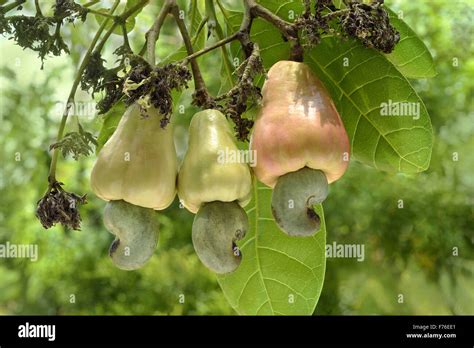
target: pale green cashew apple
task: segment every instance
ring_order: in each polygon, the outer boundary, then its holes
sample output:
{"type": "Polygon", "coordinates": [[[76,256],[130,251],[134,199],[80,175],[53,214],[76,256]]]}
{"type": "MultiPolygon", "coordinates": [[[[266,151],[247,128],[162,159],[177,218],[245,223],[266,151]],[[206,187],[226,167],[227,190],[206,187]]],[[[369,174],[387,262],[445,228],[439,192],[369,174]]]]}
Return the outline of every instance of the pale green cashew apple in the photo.
{"type": "Polygon", "coordinates": [[[235,140],[228,122],[223,114],[216,110],[205,110],[198,113],[192,118],[189,130],[189,142],[188,149],[178,174],[178,195],[182,204],[193,213],[197,213],[192,227],[193,244],[197,254],[205,266],[217,273],[226,273],[234,271],[240,263],[242,257],[239,250],[235,248],[235,242],[243,238],[248,230],[248,219],[243,207],[251,200],[252,180],[249,166],[245,163],[231,162],[226,161],[222,154],[226,152],[238,151],[235,140]]]}
{"type": "Polygon", "coordinates": [[[172,125],[168,124],[164,130],[160,123],[162,117],[154,107],[147,109],[147,117],[143,117],[138,104],[132,104],[125,112],[116,130],[101,150],[91,173],[91,187],[96,195],[106,201],[123,200],[135,205],[158,210],[164,209],[170,205],[174,199],[176,192],[176,180],[178,165],[174,142],[172,125]]]}
{"type": "Polygon", "coordinates": [[[130,204],[122,200],[108,202],[104,210],[103,220],[104,224],[108,231],[116,236],[109,249],[109,255],[116,266],[121,269],[126,270],[134,270],[140,268],[150,259],[154,252],[158,242],[159,232],[159,222],[157,219],[157,214],[153,209],[145,208],[130,204]]]}
{"type": "Polygon", "coordinates": [[[251,137],[249,148],[257,152],[257,163],[253,169],[256,176],[261,182],[274,189],[272,197],[272,211],[276,222],[285,233],[292,236],[308,236],[314,234],[320,228],[320,220],[314,209],[314,205],[323,202],[328,193],[328,185],[342,177],[348,165],[350,149],[349,140],[342,121],[330,96],[320,81],[305,63],[290,61],[279,61],[270,69],[262,90],[263,100],[251,137]]]}

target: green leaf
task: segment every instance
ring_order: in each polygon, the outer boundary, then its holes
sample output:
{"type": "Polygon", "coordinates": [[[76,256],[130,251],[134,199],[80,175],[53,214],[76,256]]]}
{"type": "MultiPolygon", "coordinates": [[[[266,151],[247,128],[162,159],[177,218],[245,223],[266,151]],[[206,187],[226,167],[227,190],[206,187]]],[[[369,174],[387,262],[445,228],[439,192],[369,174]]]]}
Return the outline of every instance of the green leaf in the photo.
{"type": "MultiPolygon", "coordinates": [[[[426,170],[429,166],[433,142],[432,126],[428,113],[423,103],[404,75],[388,60],[386,55],[365,47],[355,40],[342,40],[336,37],[326,36],[317,47],[305,54],[305,61],[322,81],[331,95],[342,118],[351,142],[352,158],[377,169],[392,172],[414,173],[426,170]],[[419,106],[419,116],[380,116],[381,104],[390,102],[409,102],[419,106]]],[[[280,33],[271,25],[260,19],[256,19],[252,28],[252,39],[259,44],[262,58],[267,69],[280,60],[288,59],[290,50],[288,44],[282,41],[280,33]]],[[[289,10],[301,11],[301,4],[285,3],[277,5],[275,1],[262,2],[272,11],[277,10],[277,14],[287,14],[289,10]]],[[[235,29],[240,25],[239,15],[228,17],[235,29]]],[[[240,46],[232,46],[238,50],[233,52],[236,56],[240,54],[240,46]]]]}
{"type": "Polygon", "coordinates": [[[311,315],[316,307],[323,285],[326,264],[325,253],[326,233],[323,210],[321,205],[317,206],[316,210],[321,218],[321,230],[311,237],[290,237],[280,231],[273,219],[271,212],[271,189],[263,185],[255,185],[253,201],[246,207],[250,223],[250,229],[245,239],[237,243],[242,253],[242,263],[235,272],[218,277],[218,281],[228,301],[239,314],[250,315],[311,315]]]}
{"type": "Polygon", "coordinates": [[[352,155],[356,160],[381,170],[392,172],[414,173],[426,170],[429,166],[433,142],[433,133],[430,119],[424,104],[408,81],[386,58],[383,54],[365,48],[355,41],[342,42],[336,38],[328,37],[306,56],[306,60],[328,89],[342,118],[351,142],[352,155]],[[419,108],[419,116],[381,116],[382,105],[391,101],[412,103],[419,108]],[[349,65],[344,67],[343,58],[349,58],[349,65]]]}
{"type": "Polygon", "coordinates": [[[98,154],[101,149],[105,144],[110,137],[114,132],[120,120],[126,109],[126,105],[122,102],[119,102],[111,108],[103,117],[103,124],[97,138],[96,154],[98,154]]]}
{"type": "Polygon", "coordinates": [[[400,33],[400,41],[396,46],[393,52],[386,55],[387,59],[393,63],[400,72],[408,78],[424,78],[433,77],[437,74],[432,56],[424,43],[404,21],[398,17],[396,13],[386,7],[389,14],[391,23],[400,33]]]}

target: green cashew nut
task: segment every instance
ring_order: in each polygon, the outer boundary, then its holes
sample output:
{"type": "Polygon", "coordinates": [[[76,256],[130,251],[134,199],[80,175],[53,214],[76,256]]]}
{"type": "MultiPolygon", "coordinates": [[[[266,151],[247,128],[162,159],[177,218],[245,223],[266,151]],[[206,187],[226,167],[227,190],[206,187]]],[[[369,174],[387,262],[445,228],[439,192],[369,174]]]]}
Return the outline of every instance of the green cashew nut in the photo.
{"type": "Polygon", "coordinates": [[[197,254],[203,264],[214,272],[221,274],[232,272],[237,269],[241,261],[242,255],[234,242],[243,239],[249,227],[248,218],[246,214],[237,201],[229,202],[214,201],[209,203],[202,204],[194,219],[192,230],[192,238],[194,247],[197,254]]]}
{"type": "Polygon", "coordinates": [[[130,204],[122,200],[108,202],[104,210],[104,214],[103,218],[105,226],[110,233],[114,234],[116,238],[112,243],[109,250],[109,255],[116,266],[121,269],[126,270],[134,270],[143,266],[150,258],[153,254],[157,245],[159,234],[159,223],[157,219],[157,215],[153,209],[145,208],[130,204]]]}
{"type": "Polygon", "coordinates": [[[326,176],[322,171],[305,167],[295,172],[291,172],[279,177],[274,189],[272,196],[272,212],[276,222],[285,233],[291,236],[308,236],[312,235],[320,229],[320,218],[314,210],[314,205],[318,204],[325,200],[328,194],[328,182],[326,176]]]}

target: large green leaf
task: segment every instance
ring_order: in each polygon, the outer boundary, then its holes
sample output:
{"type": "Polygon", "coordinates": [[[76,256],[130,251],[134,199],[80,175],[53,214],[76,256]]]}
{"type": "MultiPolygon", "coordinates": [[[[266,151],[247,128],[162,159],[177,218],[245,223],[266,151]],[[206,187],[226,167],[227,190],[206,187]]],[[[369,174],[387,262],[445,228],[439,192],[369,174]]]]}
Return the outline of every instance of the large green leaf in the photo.
{"type": "Polygon", "coordinates": [[[381,170],[392,172],[414,173],[426,170],[430,163],[433,139],[431,122],[424,104],[408,81],[383,55],[360,46],[356,41],[340,42],[337,38],[327,37],[306,58],[307,62],[321,79],[329,90],[342,117],[351,142],[352,155],[357,160],[381,170]],[[382,104],[391,101],[396,102],[413,103],[419,107],[419,116],[381,116],[382,104]],[[348,58],[350,63],[347,67],[343,65],[343,58],[348,58]]]}
{"type": "Polygon", "coordinates": [[[436,75],[435,65],[432,57],[426,46],[406,23],[400,19],[398,15],[389,9],[388,10],[391,24],[400,32],[400,41],[396,46],[393,52],[385,56],[389,59],[404,76],[408,78],[423,78],[432,77],[436,75]]]}
{"type": "Polygon", "coordinates": [[[227,275],[219,276],[218,280],[228,301],[239,314],[254,315],[312,315],[320,295],[324,279],[326,261],[325,252],[326,231],[322,206],[315,208],[321,218],[321,230],[311,237],[290,237],[280,231],[275,223],[271,213],[271,189],[260,184],[255,186],[253,200],[247,207],[250,223],[250,229],[245,239],[238,244],[242,254],[242,263],[236,271],[227,275]]]}
{"type": "MultiPolygon", "coordinates": [[[[305,60],[312,68],[328,89],[342,118],[350,139],[353,158],[363,163],[384,171],[411,173],[419,172],[427,169],[430,161],[433,139],[431,122],[425,106],[407,79],[385,55],[371,49],[367,49],[356,40],[342,40],[336,37],[326,36],[314,49],[305,54],[305,60]],[[382,103],[410,102],[419,107],[419,116],[381,116],[380,111],[382,103]]],[[[260,19],[256,19],[252,28],[252,39],[259,44],[264,65],[268,68],[278,61],[289,58],[289,45],[282,41],[280,33],[270,24],[260,19]]],[[[302,4],[290,2],[283,3],[271,0],[259,1],[284,19],[291,10],[298,14],[302,4]]],[[[235,31],[239,27],[242,16],[235,12],[229,18],[235,31]]],[[[240,55],[240,46],[233,46],[235,55],[240,55]]]]}

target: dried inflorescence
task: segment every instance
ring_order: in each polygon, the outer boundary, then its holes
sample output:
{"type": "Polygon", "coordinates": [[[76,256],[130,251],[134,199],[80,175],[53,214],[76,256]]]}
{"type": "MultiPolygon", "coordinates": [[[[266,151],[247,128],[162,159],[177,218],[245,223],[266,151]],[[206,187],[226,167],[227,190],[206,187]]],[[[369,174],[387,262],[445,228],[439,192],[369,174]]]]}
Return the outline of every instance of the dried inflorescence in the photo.
{"type": "Polygon", "coordinates": [[[74,193],[70,193],[66,191],[61,187],[62,183],[58,182],[54,182],[49,192],[37,202],[36,216],[40,221],[44,228],[48,229],[58,223],[75,230],[80,230],[80,225],[81,219],[78,207],[87,203],[86,195],[80,196],[74,193]]]}
{"type": "Polygon", "coordinates": [[[376,0],[369,4],[362,3],[355,1],[348,2],[348,7],[349,11],[344,13],[341,17],[341,21],[342,27],[346,34],[351,37],[358,38],[367,47],[376,49],[385,53],[390,53],[394,48],[400,39],[400,34],[390,23],[388,14],[383,5],[383,0],[376,0]]]}
{"type": "Polygon", "coordinates": [[[39,10],[35,16],[17,15],[7,16],[0,14],[0,34],[5,35],[10,39],[13,39],[17,44],[23,48],[27,48],[37,52],[43,63],[46,57],[51,54],[58,57],[62,52],[69,53],[69,50],[61,35],[61,27],[64,21],[73,22],[77,19],[85,21],[88,11],[87,9],[71,0],[57,0],[54,6],[54,12],[53,16],[44,16],[39,10]]]}
{"type": "Polygon", "coordinates": [[[123,92],[124,78],[118,75],[119,72],[124,69],[124,62],[126,57],[128,57],[127,52],[118,52],[118,49],[115,53],[122,56],[121,59],[122,62],[116,67],[108,69],[103,65],[105,61],[99,52],[93,52],[81,78],[81,88],[86,91],[92,90],[91,91],[93,97],[95,93],[102,93],[103,95],[102,99],[97,103],[97,107],[99,114],[103,114],[110,110],[114,104],[120,100],[123,96],[123,92]]]}
{"type": "Polygon", "coordinates": [[[258,46],[254,43],[252,53],[239,67],[236,71],[239,81],[235,87],[225,94],[215,99],[222,102],[217,108],[227,115],[235,124],[236,137],[240,140],[248,140],[248,136],[253,125],[254,121],[241,116],[246,112],[250,105],[258,103],[262,96],[260,88],[253,83],[256,76],[265,72],[262,60],[260,56],[258,46]]]}
{"type": "Polygon", "coordinates": [[[320,43],[322,34],[331,32],[330,23],[331,17],[322,15],[329,10],[335,10],[331,0],[316,0],[314,7],[314,15],[311,11],[310,0],[305,0],[305,11],[295,22],[296,28],[301,31],[301,35],[305,48],[311,48],[320,43]]]}
{"type": "Polygon", "coordinates": [[[192,77],[190,72],[187,67],[181,64],[167,64],[163,66],[151,67],[146,61],[142,60],[140,64],[135,65],[130,71],[127,76],[124,85],[124,92],[127,96],[126,103],[129,105],[136,102],[145,110],[152,106],[158,109],[162,116],[161,125],[163,128],[169,123],[171,115],[173,111],[173,102],[171,93],[172,89],[181,90],[188,87],[188,82],[192,77]]]}
{"type": "Polygon", "coordinates": [[[54,17],[57,18],[65,19],[70,22],[72,22],[77,19],[79,19],[84,22],[86,18],[89,11],[88,9],[76,3],[72,0],[57,0],[54,6],[54,17]]]}

